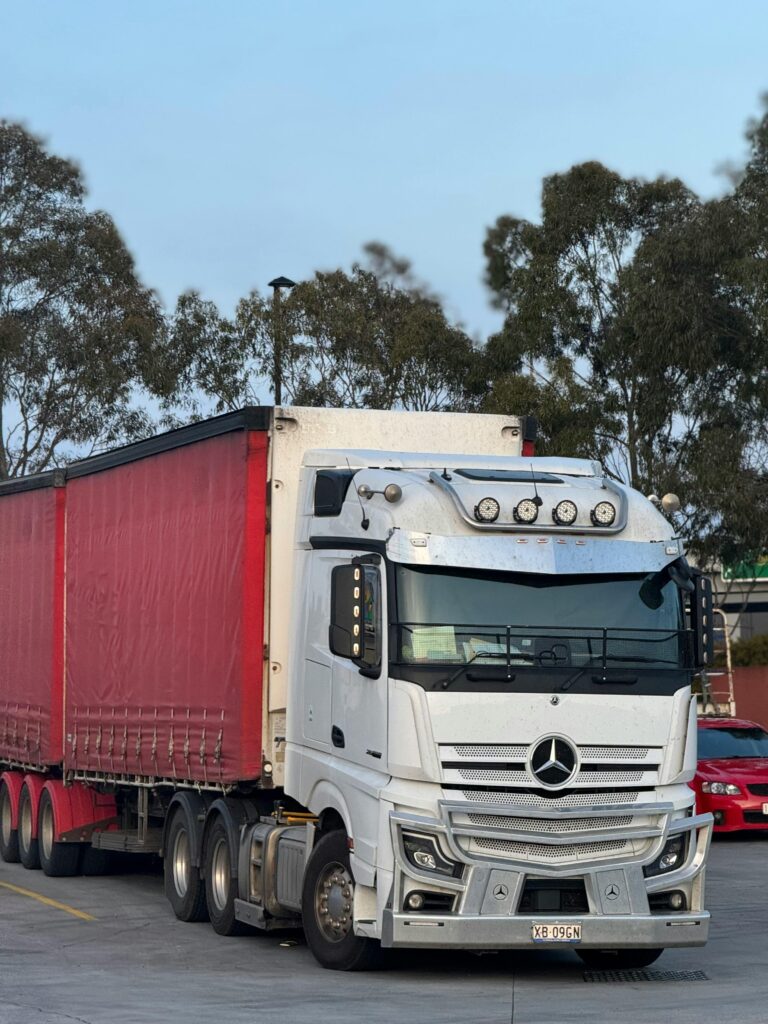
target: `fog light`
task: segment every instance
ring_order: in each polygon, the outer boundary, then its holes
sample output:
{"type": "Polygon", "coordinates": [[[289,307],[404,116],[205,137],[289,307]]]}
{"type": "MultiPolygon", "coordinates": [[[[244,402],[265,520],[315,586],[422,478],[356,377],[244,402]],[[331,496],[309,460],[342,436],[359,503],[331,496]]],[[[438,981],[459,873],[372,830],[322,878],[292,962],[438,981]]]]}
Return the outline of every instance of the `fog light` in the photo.
{"type": "Polygon", "coordinates": [[[682,865],[685,859],[686,845],[686,839],[684,835],[678,835],[668,840],[659,856],[650,864],[643,868],[646,877],[650,877],[670,871],[682,865]]]}
{"type": "Polygon", "coordinates": [[[713,812],[714,822],[715,825],[722,825],[724,822],[725,816],[723,811],[719,810],[716,810],[713,812]]]}
{"type": "Polygon", "coordinates": [[[439,850],[435,840],[432,836],[413,833],[404,831],[402,835],[404,852],[407,859],[412,865],[422,871],[456,877],[461,877],[463,868],[460,863],[449,861],[439,850]]]}
{"type": "Polygon", "coordinates": [[[411,892],[408,896],[406,901],[408,908],[414,911],[421,910],[424,905],[424,896],[418,892],[411,892]]]}
{"type": "Polygon", "coordinates": [[[677,891],[671,893],[669,896],[669,905],[672,910],[680,910],[684,908],[685,904],[685,898],[683,893],[677,891]]]}

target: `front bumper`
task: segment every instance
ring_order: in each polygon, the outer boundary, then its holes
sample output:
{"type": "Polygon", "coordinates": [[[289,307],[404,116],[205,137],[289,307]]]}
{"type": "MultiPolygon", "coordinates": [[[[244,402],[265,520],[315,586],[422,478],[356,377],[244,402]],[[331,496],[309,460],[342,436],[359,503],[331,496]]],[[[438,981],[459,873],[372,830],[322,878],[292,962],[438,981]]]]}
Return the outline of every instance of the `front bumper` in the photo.
{"type": "Polygon", "coordinates": [[[768,815],[763,813],[763,809],[768,803],[768,797],[748,794],[740,796],[714,795],[699,793],[697,797],[697,805],[702,812],[711,812],[714,816],[714,832],[729,832],[754,830],[761,831],[768,830],[768,815]]]}
{"type": "Polygon", "coordinates": [[[559,947],[573,945],[579,948],[667,948],[675,946],[699,946],[707,943],[710,917],[708,912],[661,915],[572,916],[560,915],[553,917],[492,916],[455,914],[443,916],[399,913],[387,909],[383,917],[382,945],[386,947],[409,947],[490,949],[559,947]],[[577,943],[558,943],[534,942],[531,936],[533,923],[582,924],[582,940],[577,943]]]}
{"type": "Polygon", "coordinates": [[[456,843],[448,815],[440,821],[409,814],[393,813],[390,818],[395,854],[395,868],[391,900],[382,917],[381,940],[385,947],[471,948],[480,949],[525,948],[567,944],[534,941],[532,924],[581,924],[581,940],[573,945],[590,948],[664,948],[676,946],[701,946],[707,942],[710,914],[703,909],[705,864],[712,833],[712,817],[708,814],[675,818],[665,812],[654,830],[647,829],[645,854],[631,859],[611,858],[580,860],[553,868],[529,862],[515,863],[497,858],[470,856],[456,843]],[[403,828],[440,837],[443,851],[464,865],[461,878],[440,877],[415,868],[406,858],[400,836],[403,828]],[[565,879],[583,884],[586,909],[540,913],[520,906],[528,882],[553,884],[565,879]],[[685,860],[673,870],[646,878],[643,869],[658,856],[670,836],[689,833],[685,860]],[[405,909],[406,895],[413,890],[440,892],[454,896],[454,912],[413,912],[405,909]],[[649,895],[680,891],[685,895],[687,910],[650,912],[649,895]]]}

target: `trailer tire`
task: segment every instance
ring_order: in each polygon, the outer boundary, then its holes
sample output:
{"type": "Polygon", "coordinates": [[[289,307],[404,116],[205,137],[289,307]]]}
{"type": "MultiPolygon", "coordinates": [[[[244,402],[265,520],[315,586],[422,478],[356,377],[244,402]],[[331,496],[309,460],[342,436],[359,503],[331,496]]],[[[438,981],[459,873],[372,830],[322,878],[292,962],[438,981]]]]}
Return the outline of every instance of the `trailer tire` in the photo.
{"type": "Polygon", "coordinates": [[[251,929],[235,918],[235,899],[237,895],[237,878],[233,876],[232,867],[237,862],[238,850],[231,847],[231,834],[221,815],[216,815],[206,834],[204,852],[204,869],[206,898],[211,925],[218,934],[225,936],[241,935],[251,929]]]}
{"type": "Polygon", "coordinates": [[[167,842],[165,850],[164,865],[165,892],[177,918],[185,922],[196,922],[205,921],[208,916],[204,883],[192,859],[192,839],[191,826],[184,808],[177,807],[167,833],[167,842]]]}
{"type": "Polygon", "coordinates": [[[592,970],[635,970],[644,968],[655,962],[665,950],[662,948],[640,948],[636,949],[576,949],[575,951],[586,967],[592,970]]]}
{"type": "Polygon", "coordinates": [[[47,876],[54,877],[70,877],[79,873],[82,848],[80,843],[55,842],[57,826],[53,801],[47,789],[43,789],[40,798],[38,814],[38,850],[40,865],[47,876]]]}
{"type": "Polygon", "coordinates": [[[315,845],[307,865],[302,891],[302,921],[309,948],[321,966],[327,969],[345,971],[368,970],[380,965],[383,955],[380,945],[376,940],[354,935],[353,926],[354,879],[351,871],[346,833],[339,830],[324,835],[315,845]]]}
{"type": "Polygon", "coordinates": [[[18,863],[19,857],[18,830],[12,827],[13,817],[13,798],[9,786],[3,780],[0,784],[0,855],[6,863],[18,863]]]}
{"type": "Polygon", "coordinates": [[[38,839],[32,837],[33,827],[33,803],[26,781],[22,787],[20,792],[18,814],[18,837],[19,859],[23,866],[30,870],[38,869],[40,865],[38,839]]]}

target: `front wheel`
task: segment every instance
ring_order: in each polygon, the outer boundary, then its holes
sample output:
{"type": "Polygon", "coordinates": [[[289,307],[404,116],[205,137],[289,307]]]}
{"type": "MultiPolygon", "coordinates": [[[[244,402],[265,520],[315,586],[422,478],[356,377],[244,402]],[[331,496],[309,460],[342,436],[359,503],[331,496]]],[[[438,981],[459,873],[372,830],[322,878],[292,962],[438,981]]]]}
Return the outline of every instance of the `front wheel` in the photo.
{"type": "Polygon", "coordinates": [[[575,949],[577,954],[588,968],[594,970],[629,970],[645,968],[656,961],[663,952],[663,948],[650,948],[648,949],[621,949],[617,950],[587,949],[575,949]]]}
{"type": "Polygon", "coordinates": [[[355,936],[353,927],[354,881],[351,871],[346,836],[343,831],[335,831],[322,837],[314,847],[306,869],[302,893],[302,915],[303,927],[309,948],[322,967],[329,969],[346,971],[371,969],[379,964],[381,957],[380,945],[376,940],[355,936]]]}

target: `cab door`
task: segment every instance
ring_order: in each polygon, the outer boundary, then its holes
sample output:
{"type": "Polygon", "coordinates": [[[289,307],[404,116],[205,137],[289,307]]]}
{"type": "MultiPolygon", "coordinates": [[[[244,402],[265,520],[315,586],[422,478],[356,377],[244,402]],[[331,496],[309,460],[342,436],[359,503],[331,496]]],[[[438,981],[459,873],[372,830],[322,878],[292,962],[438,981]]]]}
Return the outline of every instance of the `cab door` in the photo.
{"type": "Polygon", "coordinates": [[[332,663],[331,736],[331,752],[334,756],[363,767],[380,771],[387,771],[387,676],[386,581],[380,556],[343,554],[331,575],[331,624],[329,639],[332,663]]]}

